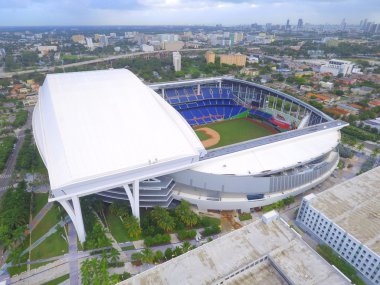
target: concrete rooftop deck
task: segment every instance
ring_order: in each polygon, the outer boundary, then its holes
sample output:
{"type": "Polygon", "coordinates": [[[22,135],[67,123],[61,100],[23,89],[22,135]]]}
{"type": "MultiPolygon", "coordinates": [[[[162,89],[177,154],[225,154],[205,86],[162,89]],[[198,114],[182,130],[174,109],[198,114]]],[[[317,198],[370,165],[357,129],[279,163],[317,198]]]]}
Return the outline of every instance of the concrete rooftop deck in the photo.
{"type": "Polygon", "coordinates": [[[312,207],[321,212],[339,226],[352,235],[361,242],[378,254],[380,254],[380,166],[374,169],[354,178],[333,187],[317,195],[311,202],[312,207]]]}
{"type": "Polygon", "coordinates": [[[349,282],[310,248],[282,221],[278,220],[267,224],[257,221],[202,246],[185,254],[164,263],[120,283],[124,285],[131,284],[142,284],[146,285],[155,284],[207,284],[218,283],[235,271],[240,270],[256,260],[267,257],[267,259],[254,266],[248,268],[242,272],[236,274],[228,280],[229,284],[252,284],[287,284],[286,280],[278,273],[272,275],[273,271],[279,272],[272,263],[275,263],[281,272],[295,284],[349,284],[349,282]]]}

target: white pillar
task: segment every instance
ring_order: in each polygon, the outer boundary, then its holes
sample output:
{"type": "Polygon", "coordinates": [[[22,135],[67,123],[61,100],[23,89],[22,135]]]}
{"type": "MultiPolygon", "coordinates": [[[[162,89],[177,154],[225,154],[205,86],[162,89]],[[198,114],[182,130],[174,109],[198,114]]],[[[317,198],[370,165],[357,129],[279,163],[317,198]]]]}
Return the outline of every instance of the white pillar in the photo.
{"type": "Polygon", "coordinates": [[[128,198],[129,199],[132,211],[132,214],[139,219],[140,218],[139,205],[139,181],[137,180],[136,179],[133,183],[133,194],[130,187],[128,184],[124,185],[123,186],[127,194],[128,198]]]}
{"type": "Polygon", "coordinates": [[[77,230],[79,238],[80,241],[83,242],[85,241],[85,235],[86,237],[85,231],[82,213],[81,210],[80,200],[79,200],[78,196],[74,196],[72,199],[74,208],[74,212],[76,216],[78,228],[77,230]]]}
{"type": "Polygon", "coordinates": [[[139,220],[140,218],[140,214],[139,207],[140,209],[139,202],[139,181],[137,180],[135,180],[133,184],[133,191],[134,199],[135,215],[139,220]]]}
{"type": "Polygon", "coordinates": [[[219,84],[219,88],[222,88],[222,81],[220,79],[219,84]]]}
{"type": "Polygon", "coordinates": [[[77,232],[78,237],[81,243],[85,242],[86,236],[83,220],[80,204],[79,199],[77,196],[73,196],[75,197],[72,197],[72,202],[73,206],[70,204],[68,200],[66,200],[58,201],[66,211],[73,223],[77,232]]]}
{"type": "Polygon", "coordinates": [[[197,95],[198,95],[202,94],[200,92],[200,84],[198,84],[197,87],[197,95]]]}

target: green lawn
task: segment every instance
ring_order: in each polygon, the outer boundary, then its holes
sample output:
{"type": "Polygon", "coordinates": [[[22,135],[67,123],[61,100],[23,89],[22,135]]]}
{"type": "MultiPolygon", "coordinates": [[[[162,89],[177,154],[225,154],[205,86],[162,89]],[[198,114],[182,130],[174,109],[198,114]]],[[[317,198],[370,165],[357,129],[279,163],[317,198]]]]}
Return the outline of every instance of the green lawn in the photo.
{"type": "Polygon", "coordinates": [[[31,264],[30,267],[31,269],[35,269],[50,263],[50,261],[46,262],[43,262],[31,264]]]}
{"type": "MultiPolygon", "coordinates": [[[[214,123],[201,126],[210,128],[216,131],[220,134],[220,139],[219,143],[210,148],[215,148],[224,146],[245,141],[262,137],[267,136],[273,134],[269,130],[257,124],[250,120],[242,119],[238,119],[234,120],[228,120],[221,122],[214,123]]],[[[201,132],[196,132],[200,139],[202,140],[202,137],[198,135],[201,132]]]]}
{"type": "Polygon", "coordinates": [[[124,226],[121,221],[119,217],[116,216],[109,213],[108,213],[107,217],[106,215],[108,226],[109,224],[109,229],[111,233],[118,243],[129,241],[128,240],[128,239],[126,231],[124,226]]]}
{"type": "Polygon", "coordinates": [[[201,131],[195,131],[197,135],[201,141],[205,140],[209,138],[210,137],[203,132],[201,131]]]}
{"type": "Polygon", "coordinates": [[[52,280],[48,282],[41,284],[44,285],[57,285],[69,279],[69,274],[65,274],[67,275],[64,275],[55,279],[52,280]]]}
{"type": "Polygon", "coordinates": [[[34,204],[33,217],[35,217],[46,204],[48,200],[48,193],[35,193],[33,197],[34,204]]]}
{"type": "Polygon", "coordinates": [[[33,243],[42,236],[49,230],[58,223],[58,215],[59,211],[58,207],[54,206],[46,213],[44,217],[31,233],[32,235],[32,243],[33,243]]]}
{"type": "Polygon", "coordinates": [[[66,241],[60,236],[56,233],[54,233],[43,241],[42,243],[32,250],[31,255],[31,261],[47,258],[58,256],[62,255],[68,252],[68,245],[66,241]]]}

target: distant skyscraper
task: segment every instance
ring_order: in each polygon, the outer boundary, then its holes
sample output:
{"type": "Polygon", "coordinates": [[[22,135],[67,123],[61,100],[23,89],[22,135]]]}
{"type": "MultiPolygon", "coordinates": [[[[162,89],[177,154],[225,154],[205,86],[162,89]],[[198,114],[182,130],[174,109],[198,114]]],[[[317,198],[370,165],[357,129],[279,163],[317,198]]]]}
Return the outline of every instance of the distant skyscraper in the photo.
{"type": "Polygon", "coordinates": [[[344,30],[346,29],[346,22],[344,17],[341,23],[341,29],[344,30]]]}
{"type": "Polygon", "coordinates": [[[297,29],[300,30],[303,28],[303,20],[300,18],[298,21],[297,25],[297,29]]]}
{"type": "Polygon", "coordinates": [[[177,71],[181,71],[181,54],[178,52],[173,52],[173,61],[174,69],[177,73],[177,71]]]}
{"type": "Polygon", "coordinates": [[[286,30],[290,30],[290,20],[288,19],[286,23],[286,30]]]}
{"type": "Polygon", "coordinates": [[[100,35],[99,40],[99,41],[102,45],[103,46],[108,46],[108,37],[105,35],[100,35]]]}

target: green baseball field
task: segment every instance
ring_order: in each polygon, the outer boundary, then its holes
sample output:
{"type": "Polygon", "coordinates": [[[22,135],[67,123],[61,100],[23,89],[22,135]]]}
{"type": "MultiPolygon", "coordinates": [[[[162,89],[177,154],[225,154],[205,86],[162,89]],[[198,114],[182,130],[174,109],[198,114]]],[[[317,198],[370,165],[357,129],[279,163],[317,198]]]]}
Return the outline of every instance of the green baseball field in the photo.
{"type": "Polygon", "coordinates": [[[209,149],[216,148],[237,143],[270,135],[278,132],[273,128],[260,122],[249,119],[236,119],[232,120],[228,120],[205,125],[195,127],[195,131],[201,141],[204,142],[206,148],[209,149]],[[214,132],[207,131],[208,128],[214,131],[214,132]]]}

